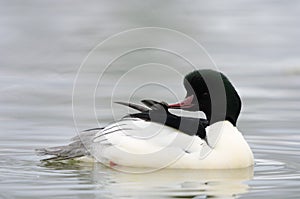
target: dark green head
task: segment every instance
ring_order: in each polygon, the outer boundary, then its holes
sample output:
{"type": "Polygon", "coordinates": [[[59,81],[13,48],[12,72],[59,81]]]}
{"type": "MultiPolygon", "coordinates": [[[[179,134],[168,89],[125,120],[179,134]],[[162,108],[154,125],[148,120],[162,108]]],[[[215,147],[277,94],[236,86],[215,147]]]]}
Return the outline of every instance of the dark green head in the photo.
{"type": "Polygon", "coordinates": [[[203,111],[208,119],[210,124],[220,121],[226,120],[230,121],[235,126],[240,113],[241,107],[241,100],[239,96],[234,87],[226,76],[220,72],[212,70],[204,69],[206,70],[197,70],[192,72],[185,76],[184,81],[184,85],[187,92],[186,98],[183,102],[171,105],[169,105],[169,108],[179,108],[191,111],[203,111]]]}

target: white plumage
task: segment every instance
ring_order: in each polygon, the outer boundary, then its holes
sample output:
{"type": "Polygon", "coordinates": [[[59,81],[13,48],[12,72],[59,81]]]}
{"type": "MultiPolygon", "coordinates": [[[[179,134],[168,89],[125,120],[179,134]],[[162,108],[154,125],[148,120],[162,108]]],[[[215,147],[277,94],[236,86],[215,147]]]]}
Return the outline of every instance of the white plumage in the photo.
{"type": "Polygon", "coordinates": [[[196,136],[190,136],[170,127],[159,124],[138,119],[126,119],[112,124],[96,133],[91,142],[86,143],[90,149],[90,153],[96,161],[109,165],[117,165],[133,167],[139,167],[162,168],[162,167],[175,168],[208,169],[220,169],[243,168],[253,165],[253,155],[247,143],[240,132],[230,122],[226,121],[218,122],[206,128],[207,134],[207,142],[196,136]]]}

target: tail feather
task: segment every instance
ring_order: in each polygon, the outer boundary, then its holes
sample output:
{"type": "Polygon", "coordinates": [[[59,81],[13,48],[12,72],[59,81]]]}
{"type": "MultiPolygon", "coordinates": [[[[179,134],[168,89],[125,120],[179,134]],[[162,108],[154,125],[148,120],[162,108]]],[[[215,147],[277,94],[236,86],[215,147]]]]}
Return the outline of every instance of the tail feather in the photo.
{"type": "Polygon", "coordinates": [[[72,142],[68,145],[45,148],[37,149],[36,150],[37,155],[44,156],[53,156],[49,158],[42,159],[42,161],[51,161],[49,160],[55,161],[72,159],[90,155],[89,150],[90,145],[91,147],[92,140],[96,133],[103,128],[97,128],[95,129],[90,129],[82,132],[77,136],[73,137],[71,140],[72,142]]]}
{"type": "Polygon", "coordinates": [[[89,153],[88,151],[82,143],[75,142],[68,145],[62,146],[53,147],[38,149],[36,149],[37,155],[43,156],[48,155],[52,156],[52,157],[44,159],[42,159],[42,161],[55,160],[64,160],[76,158],[84,156],[89,155],[89,153]]]}
{"type": "Polygon", "coordinates": [[[52,155],[67,156],[67,155],[75,152],[71,152],[77,149],[81,149],[82,148],[81,143],[74,142],[68,145],[62,146],[51,147],[47,148],[37,149],[36,151],[38,155],[52,155]]]}

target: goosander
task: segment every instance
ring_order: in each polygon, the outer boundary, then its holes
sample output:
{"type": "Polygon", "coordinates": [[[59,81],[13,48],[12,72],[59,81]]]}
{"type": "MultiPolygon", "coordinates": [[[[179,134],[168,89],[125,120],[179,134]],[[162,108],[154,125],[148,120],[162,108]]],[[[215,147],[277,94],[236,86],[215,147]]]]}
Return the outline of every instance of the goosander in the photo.
{"type": "Polygon", "coordinates": [[[96,128],[83,131],[78,136],[74,137],[69,145],[39,149],[37,151],[39,155],[50,155],[51,157],[43,160],[62,160],[86,157],[92,158],[93,161],[102,163],[111,167],[118,166],[152,168],[174,168],[197,169],[222,169],[245,168],[253,165],[254,160],[252,151],[242,135],[236,127],[237,120],[241,109],[241,100],[236,90],[229,80],[222,72],[206,69],[204,70],[196,70],[186,75],[184,79],[184,85],[187,92],[186,98],[182,102],[171,104],[164,102],[159,102],[152,100],[143,100],[142,102],[145,106],[128,102],[116,102],[120,104],[128,106],[139,111],[138,113],[130,114],[124,117],[120,120],[112,123],[103,128],[96,128]],[[206,119],[200,118],[179,116],[174,114],[169,111],[171,109],[180,109],[188,111],[202,111],[206,115],[206,119]]]}

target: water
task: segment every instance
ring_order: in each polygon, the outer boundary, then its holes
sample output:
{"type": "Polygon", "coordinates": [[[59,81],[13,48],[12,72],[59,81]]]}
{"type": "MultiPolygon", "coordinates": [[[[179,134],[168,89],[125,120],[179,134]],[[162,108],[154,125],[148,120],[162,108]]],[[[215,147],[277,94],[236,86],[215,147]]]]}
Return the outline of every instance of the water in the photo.
{"type": "MultiPolygon", "coordinates": [[[[73,1],[13,1],[0,1],[0,68],[0,88],[1,92],[0,103],[0,198],[179,198],[206,198],[210,197],[223,198],[299,198],[300,173],[299,146],[300,72],[299,45],[299,2],[295,1],[284,2],[278,1],[234,1],[214,2],[152,1],[148,2],[132,1],[125,2],[73,1]],[[165,170],[144,174],[132,174],[119,172],[93,163],[42,164],[34,152],[34,148],[66,144],[69,138],[76,135],[76,126],[80,130],[98,125],[93,114],[89,111],[93,105],[85,95],[88,91],[81,89],[76,90],[78,103],[75,108],[78,124],[74,124],[72,108],[72,97],[73,83],[79,66],[87,54],[95,45],[114,34],[124,30],[146,26],[155,26],[174,29],[185,33],[197,40],[203,45],[217,64],[219,69],[228,75],[241,94],[243,101],[243,107],[238,126],[253,150],[256,164],[253,168],[221,171],[175,170],[165,170]]],[[[141,59],[135,59],[129,55],[113,64],[96,91],[96,117],[103,126],[113,119],[110,104],[110,93],[115,84],[114,80],[119,78],[131,67],[143,63],[155,62],[173,65],[176,69],[184,71],[189,68],[175,58],[170,59],[168,53],[147,50],[132,54],[141,59]]],[[[115,99],[128,99],[130,93],[134,102],[144,97],[174,101],[174,94],[154,85],[147,85],[132,93],[135,83],[149,77],[154,82],[162,81],[182,98],[184,94],[180,76],[154,73],[136,70],[116,88],[115,99]]],[[[82,78],[81,86],[87,88],[95,74],[88,73],[82,78]]],[[[112,46],[100,54],[109,58],[120,46],[112,46]]],[[[121,107],[114,106],[117,118],[126,113],[121,107]]],[[[103,66],[94,60],[93,70],[103,69],[103,66]]],[[[153,63],[152,67],[160,66],[153,63]]]]}

